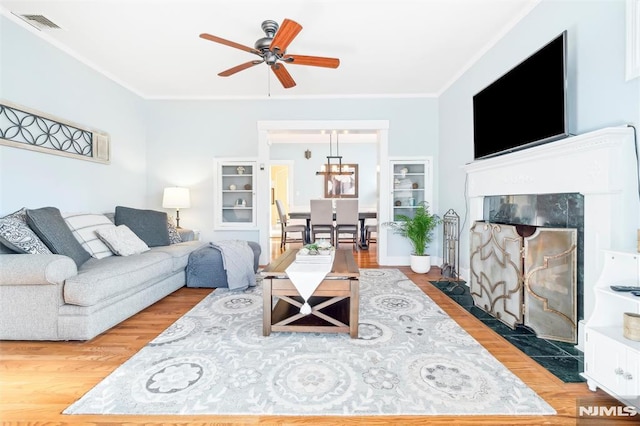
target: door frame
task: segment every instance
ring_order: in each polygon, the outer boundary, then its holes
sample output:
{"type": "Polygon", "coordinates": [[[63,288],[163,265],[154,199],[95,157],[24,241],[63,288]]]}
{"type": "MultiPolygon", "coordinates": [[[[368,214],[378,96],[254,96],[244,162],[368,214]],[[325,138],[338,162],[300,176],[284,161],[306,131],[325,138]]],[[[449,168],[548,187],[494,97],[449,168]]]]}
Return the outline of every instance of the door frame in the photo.
{"type": "MultiPolygon", "coordinates": [[[[315,130],[320,131],[329,129],[360,130],[371,131],[377,133],[377,153],[379,173],[377,177],[378,183],[378,198],[377,209],[378,223],[390,222],[388,205],[390,197],[388,158],[388,142],[389,120],[289,120],[287,121],[258,121],[258,159],[259,169],[257,197],[258,211],[269,211],[270,199],[270,151],[269,133],[288,131],[304,131],[315,130]]],[[[258,227],[261,232],[259,238],[261,246],[268,249],[263,249],[260,260],[260,264],[268,264],[271,260],[271,254],[269,237],[270,221],[270,215],[258,215],[258,227]]],[[[386,264],[386,251],[381,253],[380,247],[386,247],[386,233],[379,232],[376,246],[379,264],[386,264]]]]}
{"type": "MultiPolygon", "coordinates": [[[[272,170],[273,166],[281,166],[286,167],[287,173],[287,186],[286,190],[287,194],[287,203],[291,205],[291,198],[293,194],[294,170],[294,160],[276,160],[269,162],[269,177],[271,180],[272,170]]],[[[273,209],[270,209],[270,216],[269,221],[270,227],[273,220],[273,209]]],[[[269,227],[270,237],[273,237],[272,231],[269,227]]],[[[281,235],[280,234],[280,229],[277,230],[277,236],[281,235]]],[[[271,181],[269,184],[269,191],[271,188],[271,181]]],[[[270,199],[272,194],[269,194],[270,199]]],[[[284,207],[287,208],[286,204],[284,207]]]]}

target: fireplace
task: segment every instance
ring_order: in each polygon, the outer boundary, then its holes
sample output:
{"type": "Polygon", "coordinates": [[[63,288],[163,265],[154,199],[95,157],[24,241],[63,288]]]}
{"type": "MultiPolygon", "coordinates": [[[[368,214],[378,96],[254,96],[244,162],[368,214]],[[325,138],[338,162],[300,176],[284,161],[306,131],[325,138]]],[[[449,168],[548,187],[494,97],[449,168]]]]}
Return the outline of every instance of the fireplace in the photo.
{"type": "Polygon", "coordinates": [[[484,196],[483,221],[478,221],[471,227],[470,292],[476,305],[513,329],[519,325],[526,325],[539,337],[576,344],[578,319],[582,319],[583,285],[582,273],[583,265],[584,197],[579,193],[484,196]]]}
{"type": "MultiPolygon", "coordinates": [[[[502,196],[506,194],[582,194],[584,206],[584,230],[580,247],[583,266],[580,275],[583,285],[583,297],[578,299],[578,310],[584,319],[589,318],[595,304],[593,288],[601,272],[603,262],[602,251],[606,249],[635,250],[639,214],[633,130],[627,126],[603,129],[504,155],[470,163],[464,166],[468,176],[469,217],[471,222],[484,220],[485,198],[493,196],[502,196]]],[[[578,348],[582,347],[583,321],[578,322],[578,348]]],[[[463,274],[470,280],[470,269],[463,274]]],[[[469,245],[466,253],[471,253],[469,245]]]]}

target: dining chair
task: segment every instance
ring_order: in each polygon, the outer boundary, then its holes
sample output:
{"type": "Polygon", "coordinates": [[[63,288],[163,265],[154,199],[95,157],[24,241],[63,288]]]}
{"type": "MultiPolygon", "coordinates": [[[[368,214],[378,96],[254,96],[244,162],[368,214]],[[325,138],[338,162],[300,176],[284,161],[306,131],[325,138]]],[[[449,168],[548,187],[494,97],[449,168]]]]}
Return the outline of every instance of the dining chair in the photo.
{"type": "Polygon", "coordinates": [[[298,242],[304,243],[305,239],[306,229],[306,225],[294,225],[289,223],[288,219],[283,206],[281,200],[275,200],[276,205],[280,221],[281,229],[281,242],[280,247],[282,251],[287,243],[298,242]],[[300,239],[289,236],[293,233],[300,233],[300,239]]]}
{"type": "Polygon", "coordinates": [[[365,222],[364,231],[366,244],[369,245],[373,242],[377,242],[377,238],[378,228],[377,219],[367,219],[365,222]],[[372,237],[372,234],[375,234],[375,237],[372,237]]]}
{"type": "Polygon", "coordinates": [[[316,241],[318,236],[328,238],[333,246],[334,244],[334,233],[335,229],[333,221],[333,208],[331,199],[315,199],[310,201],[310,237],[312,242],[316,241]]]}
{"type": "Polygon", "coordinates": [[[359,220],[358,203],[358,199],[338,199],[336,202],[336,215],[335,246],[337,249],[342,235],[347,234],[351,237],[348,238],[352,241],[354,249],[358,249],[359,220]]]}

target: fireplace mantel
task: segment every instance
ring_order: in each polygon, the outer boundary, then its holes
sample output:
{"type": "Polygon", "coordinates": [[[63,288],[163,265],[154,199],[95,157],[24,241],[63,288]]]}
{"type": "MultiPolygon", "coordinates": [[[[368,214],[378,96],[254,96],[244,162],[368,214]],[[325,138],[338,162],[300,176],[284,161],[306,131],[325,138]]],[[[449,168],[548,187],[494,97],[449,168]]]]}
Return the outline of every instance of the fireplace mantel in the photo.
{"type": "Polygon", "coordinates": [[[637,246],[637,230],[640,226],[640,215],[637,167],[634,146],[633,128],[628,127],[611,127],[491,158],[476,161],[463,166],[468,175],[468,192],[471,221],[483,220],[483,197],[491,195],[502,195],[580,193],[584,195],[584,319],[589,318],[595,304],[593,288],[601,272],[603,263],[603,249],[635,251],[637,246]]]}

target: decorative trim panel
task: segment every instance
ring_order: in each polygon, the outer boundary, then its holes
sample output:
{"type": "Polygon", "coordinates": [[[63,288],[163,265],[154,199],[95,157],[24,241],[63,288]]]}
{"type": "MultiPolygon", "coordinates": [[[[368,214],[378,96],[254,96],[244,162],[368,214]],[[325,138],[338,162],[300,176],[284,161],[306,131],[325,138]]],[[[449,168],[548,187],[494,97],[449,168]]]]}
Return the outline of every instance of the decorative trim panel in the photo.
{"type": "Polygon", "coordinates": [[[42,112],[14,104],[4,100],[0,100],[0,145],[25,149],[50,154],[109,164],[110,160],[110,138],[108,133],[77,124],[42,112]]]}

